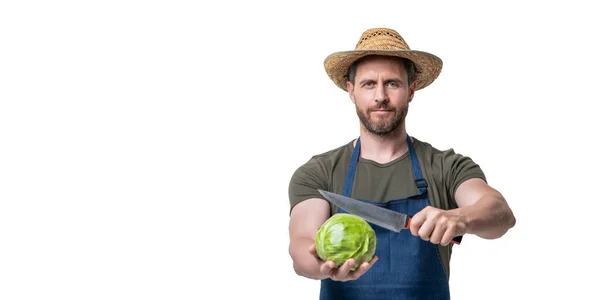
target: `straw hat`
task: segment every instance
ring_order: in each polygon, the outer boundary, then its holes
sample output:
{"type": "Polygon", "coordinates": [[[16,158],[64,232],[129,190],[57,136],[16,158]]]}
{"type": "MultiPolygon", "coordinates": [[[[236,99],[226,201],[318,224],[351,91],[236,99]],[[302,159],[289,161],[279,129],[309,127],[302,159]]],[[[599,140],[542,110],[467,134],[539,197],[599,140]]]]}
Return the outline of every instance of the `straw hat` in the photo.
{"type": "Polygon", "coordinates": [[[416,89],[419,90],[429,85],[437,78],[441,71],[442,67],[442,60],[435,55],[421,51],[411,50],[399,33],[391,29],[383,28],[373,28],[364,32],[355,47],[355,51],[347,51],[337,52],[330,55],[325,59],[324,64],[326,71],[329,76],[337,86],[346,91],[347,72],[352,63],[365,56],[372,55],[377,55],[401,57],[411,60],[415,65],[415,73],[416,89]]]}

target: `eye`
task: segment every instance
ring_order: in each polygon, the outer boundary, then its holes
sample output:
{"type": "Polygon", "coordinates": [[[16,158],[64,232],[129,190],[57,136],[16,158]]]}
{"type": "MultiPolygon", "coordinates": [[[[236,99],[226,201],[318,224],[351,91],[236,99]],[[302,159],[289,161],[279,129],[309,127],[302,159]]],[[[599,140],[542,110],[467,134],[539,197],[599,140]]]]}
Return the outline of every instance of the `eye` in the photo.
{"type": "Polygon", "coordinates": [[[396,88],[397,87],[399,87],[399,84],[396,82],[390,82],[389,81],[388,86],[396,88]]]}

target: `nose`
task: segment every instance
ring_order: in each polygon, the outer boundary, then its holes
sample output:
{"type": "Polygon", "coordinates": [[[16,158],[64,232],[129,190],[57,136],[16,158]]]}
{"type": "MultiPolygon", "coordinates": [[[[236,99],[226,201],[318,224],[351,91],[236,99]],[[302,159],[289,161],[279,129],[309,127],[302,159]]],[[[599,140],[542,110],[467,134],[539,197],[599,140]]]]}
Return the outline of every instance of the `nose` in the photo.
{"type": "Polygon", "coordinates": [[[380,84],[378,84],[375,93],[375,101],[378,103],[385,103],[389,101],[388,95],[387,95],[384,84],[382,83],[380,84]]]}

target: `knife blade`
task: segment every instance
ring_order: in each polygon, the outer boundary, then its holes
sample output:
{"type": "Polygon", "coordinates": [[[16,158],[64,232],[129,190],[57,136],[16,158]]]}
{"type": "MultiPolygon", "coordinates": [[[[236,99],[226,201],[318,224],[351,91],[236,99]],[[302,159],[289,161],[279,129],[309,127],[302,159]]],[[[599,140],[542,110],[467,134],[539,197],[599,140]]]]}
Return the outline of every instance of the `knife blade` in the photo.
{"type": "MultiPolygon", "coordinates": [[[[411,216],[361,201],[348,197],[318,189],[319,193],[327,200],[333,204],[352,214],[359,216],[371,223],[395,232],[410,228],[411,216]]],[[[458,236],[453,238],[451,242],[458,245],[462,241],[462,236],[458,236]]]]}

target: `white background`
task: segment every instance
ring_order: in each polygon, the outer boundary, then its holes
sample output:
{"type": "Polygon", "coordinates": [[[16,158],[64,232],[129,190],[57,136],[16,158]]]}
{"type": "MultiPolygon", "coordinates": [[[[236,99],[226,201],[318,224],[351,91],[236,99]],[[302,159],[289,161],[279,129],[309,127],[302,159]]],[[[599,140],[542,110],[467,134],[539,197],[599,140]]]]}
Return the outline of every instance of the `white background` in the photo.
{"type": "Polygon", "coordinates": [[[597,11],[583,1],[529,4],[524,1],[481,2],[331,1],[307,2],[211,1],[210,7],[198,1],[5,1],[0,4],[0,299],[317,299],[319,283],[295,275],[288,254],[288,182],[294,170],[314,155],[346,143],[358,135],[358,121],[348,96],[327,78],[322,60],[332,52],[353,49],[362,31],[372,27],[394,27],[414,49],[432,52],[444,60],[443,72],[435,83],[417,93],[408,113],[408,133],[441,149],[451,148],[479,162],[491,184],[506,196],[517,218],[517,225],[501,239],[491,241],[469,236],[453,252],[451,280],[452,299],[522,299],[550,297],[597,300],[598,240],[598,188],[597,119],[599,57],[597,11]]]}

